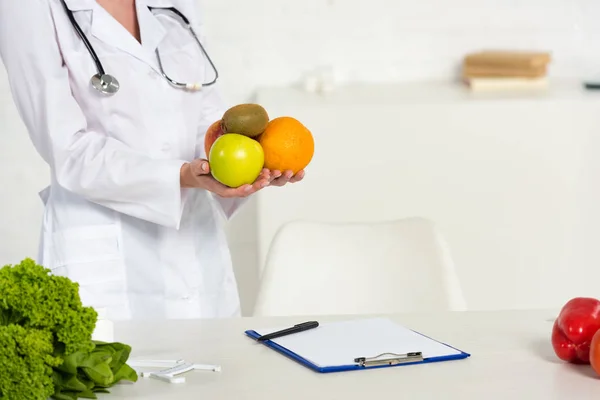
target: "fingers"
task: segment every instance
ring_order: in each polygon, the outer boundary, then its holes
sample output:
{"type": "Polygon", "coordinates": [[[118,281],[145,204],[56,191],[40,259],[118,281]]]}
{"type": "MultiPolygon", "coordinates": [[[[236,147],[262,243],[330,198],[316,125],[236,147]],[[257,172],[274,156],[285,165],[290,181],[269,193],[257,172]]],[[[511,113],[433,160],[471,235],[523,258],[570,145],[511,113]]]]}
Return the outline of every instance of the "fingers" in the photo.
{"type": "MultiPolygon", "coordinates": [[[[293,171],[289,170],[287,170],[277,178],[273,179],[271,182],[271,186],[283,186],[290,181],[293,177],[294,176],[293,171]]],[[[278,172],[280,171],[276,171],[274,172],[278,172]]]]}
{"type": "Polygon", "coordinates": [[[268,169],[264,169],[256,180],[253,184],[249,184],[243,185],[237,188],[231,188],[224,186],[221,187],[219,191],[216,192],[219,196],[227,198],[240,197],[246,197],[255,193],[262,189],[270,184],[270,172],[268,169]]]}
{"type": "Polygon", "coordinates": [[[264,167],[257,179],[258,180],[262,179],[266,179],[270,182],[272,179],[272,175],[270,170],[264,167]]]}
{"type": "Polygon", "coordinates": [[[206,175],[210,173],[210,167],[208,161],[203,159],[196,159],[191,162],[190,167],[191,165],[191,170],[194,176],[206,175]]]}
{"type": "Polygon", "coordinates": [[[269,185],[271,181],[270,172],[269,170],[264,170],[251,187],[256,191],[257,191],[269,185]]]}
{"type": "Polygon", "coordinates": [[[193,171],[198,177],[197,179],[205,182],[205,188],[221,197],[228,198],[247,197],[268,186],[276,186],[280,187],[290,183],[295,183],[304,179],[305,174],[304,169],[295,174],[290,169],[283,172],[277,170],[271,171],[265,168],[263,169],[254,183],[243,185],[237,188],[230,188],[220,183],[210,176],[210,169],[207,160],[196,160],[193,165],[193,171]]]}
{"type": "Polygon", "coordinates": [[[228,198],[233,198],[246,197],[256,192],[257,190],[253,185],[247,184],[241,186],[237,188],[226,188],[220,196],[228,198]]]}
{"type": "Polygon", "coordinates": [[[275,170],[271,172],[270,176],[270,180],[271,182],[276,179],[280,177],[282,175],[281,171],[277,170],[275,170]]]}
{"type": "Polygon", "coordinates": [[[304,178],[305,174],[304,170],[301,170],[291,178],[289,182],[291,183],[295,183],[300,181],[304,178]]]}
{"type": "Polygon", "coordinates": [[[241,186],[237,188],[226,188],[220,192],[216,193],[222,197],[229,198],[240,198],[247,197],[257,192],[267,185],[269,183],[260,184],[262,183],[255,182],[253,185],[247,184],[241,186]]]}

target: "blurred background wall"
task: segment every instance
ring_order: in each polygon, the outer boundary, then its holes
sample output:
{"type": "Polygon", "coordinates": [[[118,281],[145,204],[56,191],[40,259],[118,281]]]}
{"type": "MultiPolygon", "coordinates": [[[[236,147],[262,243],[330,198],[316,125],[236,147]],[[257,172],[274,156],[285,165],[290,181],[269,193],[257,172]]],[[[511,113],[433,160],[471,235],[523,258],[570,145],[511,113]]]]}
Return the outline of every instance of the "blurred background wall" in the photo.
{"type": "MultiPolygon", "coordinates": [[[[304,183],[289,188],[268,190],[255,197],[228,228],[245,313],[252,309],[261,267],[271,236],[281,224],[290,219],[375,220],[420,215],[437,221],[451,244],[471,309],[556,306],[572,293],[597,293],[595,282],[600,278],[597,251],[598,165],[600,124],[598,95],[581,90],[581,80],[600,76],[600,3],[593,0],[418,0],[258,0],[199,0],[209,52],[220,71],[223,91],[230,104],[257,100],[274,116],[286,114],[300,118],[315,133],[316,153],[304,183]],[[466,53],[493,48],[551,51],[550,88],[540,94],[468,94],[457,81],[461,62],[466,53]],[[302,90],[321,75],[331,90],[323,95],[302,90]]],[[[0,265],[36,255],[41,208],[37,192],[47,185],[47,170],[31,146],[10,98],[4,70],[0,69],[0,265]]]]}

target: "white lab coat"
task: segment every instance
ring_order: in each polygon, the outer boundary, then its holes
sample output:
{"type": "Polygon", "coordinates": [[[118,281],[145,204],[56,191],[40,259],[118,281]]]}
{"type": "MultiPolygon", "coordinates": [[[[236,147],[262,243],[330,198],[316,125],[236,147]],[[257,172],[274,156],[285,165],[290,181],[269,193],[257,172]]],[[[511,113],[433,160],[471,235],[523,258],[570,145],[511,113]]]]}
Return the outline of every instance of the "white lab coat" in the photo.
{"type": "Polygon", "coordinates": [[[97,72],[93,60],[71,24],[60,0],[0,0],[0,56],[7,70],[13,97],[35,147],[51,168],[51,185],[42,194],[45,204],[38,261],[56,274],[67,276],[79,283],[83,304],[105,309],[112,320],[230,317],[240,315],[239,299],[223,224],[240,206],[243,200],[222,199],[204,190],[180,189],[180,167],[186,161],[205,156],[203,149],[204,133],[210,124],[221,117],[225,108],[213,85],[198,92],[188,92],[172,87],[160,74],[155,51],[158,45],[165,71],[173,79],[186,82],[201,82],[212,78],[211,69],[193,38],[178,21],[169,15],[155,16],[146,6],[177,7],[201,32],[193,0],[136,0],[142,40],[141,45],[94,0],[67,0],[67,4],[91,43],[106,71],[120,80],[121,89],[115,96],[107,97],[91,88],[90,77],[97,72]]]}

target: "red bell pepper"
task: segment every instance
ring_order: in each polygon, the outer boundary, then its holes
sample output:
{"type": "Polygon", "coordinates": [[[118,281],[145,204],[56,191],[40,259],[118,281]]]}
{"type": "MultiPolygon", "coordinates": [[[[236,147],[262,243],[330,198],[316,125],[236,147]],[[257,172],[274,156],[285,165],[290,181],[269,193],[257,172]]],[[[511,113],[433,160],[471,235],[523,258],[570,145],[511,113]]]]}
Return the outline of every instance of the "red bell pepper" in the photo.
{"type": "Polygon", "coordinates": [[[600,300],[593,298],[578,297],[570,300],[563,307],[554,323],[552,334],[552,345],[557,356],[562,360],[578,364],[590,364],[590,347],[593,336],[600,328],[600,300]]]}

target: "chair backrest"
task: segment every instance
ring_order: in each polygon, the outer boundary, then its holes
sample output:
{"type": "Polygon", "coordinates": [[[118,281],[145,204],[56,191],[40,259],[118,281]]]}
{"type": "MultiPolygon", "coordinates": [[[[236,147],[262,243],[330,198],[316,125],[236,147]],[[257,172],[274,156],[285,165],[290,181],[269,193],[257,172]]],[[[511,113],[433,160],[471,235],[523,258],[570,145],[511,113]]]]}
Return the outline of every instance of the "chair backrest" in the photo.
{"type": "Polygon", "coordinates": [[[318,223],[294,221],[282,226],[273,239],[262,276],[254,312],[254,316],[311,315],[338,314],[368,314],[448,310],[461,311],[467,308],[447,245],[433,223],[423,218],[408,218],[389,222],[363,223],[318,223]]]}

